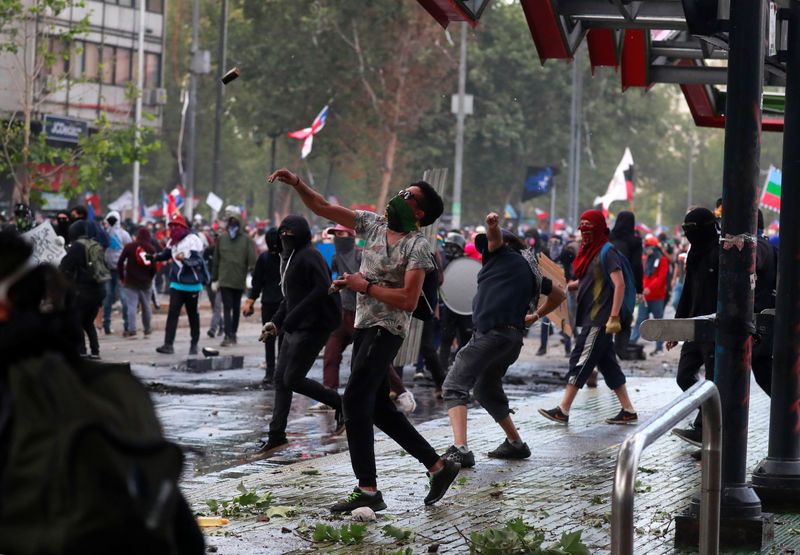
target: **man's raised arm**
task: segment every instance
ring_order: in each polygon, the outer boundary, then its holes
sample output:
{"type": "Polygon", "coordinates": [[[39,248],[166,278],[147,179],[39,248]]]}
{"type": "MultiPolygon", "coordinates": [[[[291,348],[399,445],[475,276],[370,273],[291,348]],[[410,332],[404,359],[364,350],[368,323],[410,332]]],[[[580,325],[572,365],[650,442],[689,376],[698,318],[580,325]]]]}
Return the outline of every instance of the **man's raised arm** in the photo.
{"type": "Polygon", "coordinates": [[[283,168],[274,172],[268,177],[268,182],[272,183],[277,179],[292,186],[299,195],[305,206],[317,215],[335,222],[351,229],[355,227],[355,211],[351,209],[338,205],[331,204],[320,194],[309,187],[296,175],[287,169],[283,168]]]}

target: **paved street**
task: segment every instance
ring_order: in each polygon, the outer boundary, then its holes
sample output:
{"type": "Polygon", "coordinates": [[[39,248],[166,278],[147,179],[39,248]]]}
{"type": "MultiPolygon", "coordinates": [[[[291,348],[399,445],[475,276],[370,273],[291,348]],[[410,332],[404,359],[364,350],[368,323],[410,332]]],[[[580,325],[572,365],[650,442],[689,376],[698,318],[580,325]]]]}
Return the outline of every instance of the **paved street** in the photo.
{"type": "MultiPolygon", "coordinates": [[[[416,537],[409,545],[415,553],[425,552],[430,544],[439,544],[439,553],[467,553],[469,533],[497,526],[517,516],[546,532],[546,544],[555,542],[563,532],[583,530],[583,540],[593,553],[609,552],[611,487],[618,445],[636,428],[606,425],[602,420],[618,412],[616,397],[601,382],[597,389],[583,389],[573,407],[568,428],[545,420],[536,412],[539,407],[551,408],[560,397],[566,361],[562,345],[553,336],[548,354],[537,357],[538,333],[526,341],[520,360],[509,370],[507,385],[520,432],[534,453],[525,461],[499,461],[485,455],[503,439],[499,428],[478,406],[469,410],[469,445],[476,455],[476,468],[463,470],[455,486],[436,506],[427,508],[421,502],[426,493],[425,469],[380,433],[376,443],[380,487],[388,506],[369,527],[363,544],[355,546],[312,542],[302,530],[321,521],[339,528],[351,518],[332,517],[327,508],[355,486],[344,437],[332,437],[333,415],[329,412],[308,412],[309,400],[297,395],[288,426],[290,448],[269,460],[254,460],[253,454],[269,420],[273,392],[261,389],[263,346],[256,341],[261,320],[243,319],[237,346],[219,350],[224,354],[244,355],[244,368],[196,373],[180,370],[188,351],[188,328],[183,316],[173,356],[155,353],[163,338],[163,315],[158,315],[150,338],[123,339],[120,334],[101,337],[101,354],[105,360],[131,360],[134,371],[150,388],[168,437],[191,449],[183,483],[185,493],[195,511],[209,513],[205,500],[232,500],[240,483],[259,494],[272,493],[272,506],[291,506],[295,511],[290,517],[232,517],[225,527],[206,529],[207,543],[219,553],[343,552],[396,551],[402,547],[380,531],[387,524],[416,531],[416,537]]],[[[665,436],[647,449],[639,467],[635,509],[636,553],[673,553],[674,515],[685,509],[700,480],[699,463],[689,456],[694,448],[672,436],[665,436]]],[[[673,380],[677,351],[638,362],[624,362],[630,394],[642,422],[681,393],[673,380]]],[[[441,401],[434,400],[431,382],[412,379],[413,369],[406,367],[404,381],[419,403],[412,417],[427,438],[441,453],[452,443],[452,433],[441,401]]],[[[753,383],[751,404],[749,470],[766,455],[769,400],[753,383]]],[[[776,541],[765,553],[791,553],[800,548],[798,515],[776,516],[776,541]]],[[[341,384],[348,378],[349,348],[342,366],[341,384]]],[[[321,360],[316,361],[310,377],[321,379],[321,360]]],[[[218,347],[219,340],[202,336],[201,345],[218,347]]],[[[201,322],[207,327],[209,312],[201,310],[201,322]]]]}

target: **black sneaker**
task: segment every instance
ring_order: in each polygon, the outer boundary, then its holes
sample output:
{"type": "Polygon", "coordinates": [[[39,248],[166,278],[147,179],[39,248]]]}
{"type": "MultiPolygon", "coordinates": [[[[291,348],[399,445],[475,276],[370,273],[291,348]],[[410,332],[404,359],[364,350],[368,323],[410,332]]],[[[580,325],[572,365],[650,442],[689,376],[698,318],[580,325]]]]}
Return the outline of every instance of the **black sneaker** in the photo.
{"type": "Polygon", "coordinates": [[[157,353],[168,354],[174,354],[174,350],[173,346],[168,344],[165,344],[161,346],[156,348],[157,353]]]}
{"type": "Polygon", "coordinates": [[[337,436],[341,435],[346,429],[345,421],[342,408],[335,412],[335,426],[333,434],[337,436]]]}
{"type": "Polygon", "coordinates": [[[503,443],[499,447],[494,450],[489,452],[488,456],[492,458],[507,459],[523,459],[528,458],[531,454],[530,450],[526,443],[523,443],[521,447],[516,447],[510,443],[508,439],[505,439],[503,443]]]}
{"type": "Polygon", "coordinates": [[[462,468],[470,468],[474,467],[475,463],[474,455],[472,451],[463,452],[453,445],[448,448],[442,458],[458,462],[462,468]]]}
{"type": "Polygon", "coordinates": [[[258,450],[258,453],[267,457],[271,456],[276,453],[288,447],[288,442],[286,438],[275,439],[269,438],[267,442],[262,443],[258,450]]]}
{"type": "Polygon", "coordinates": [[[540,347],[536,353],[534,354],[537,356],[542,356],[546,354],[546,347],[540,347]]]}
{"type": "Polygon", "coordinates": [[[435,473],[427,473],[429,478],[430,486],[429,492],[424,501],[424,505],[432,505],[442,498],[457,475],[461,467],[459,463],[448,459],[444,459],[444,465],[442,469],[435,473]]]}
{"type": "Polygon", "coordinates": [[[371,495],[356,487],[348,497],[342,501],[335,503],[329,510],[334,513],[350,512],[361,507],[368,507],[374,511],[379,511],[387,508],[380,491],[375,492],[375,494],[371,495]]]}
{"type": "Polygon", "coordinates": [[[559,405],[554,408],[549,410],[541,409],[538,410],[539,414],[555,422],[559,423],[568,424],[569,416],[563,413],[559,405]]]}
{"type": "Polygon", "coordinates": [[[606,419],[605,422],[609,424],[638,424],[638,417],[637,413],[633,413],[629,412],[622,408],[619,413],[615,417],[606,419]]]}
{"type": "Polygon", "coordinates": [[[673,429],[672,434],[694,446],[698,447],[702,447],[702,429],[699,429],[692,427],[684,429],[673,429]]]}
{"type": "Polygon", "coordinates": [[[263,379],[262,377],[261,385],[263,389],[274,389],[274,370],[270,371],[268,370],[263,379]]]}
{"type": "Polygon", "coordinates": [[[207,332],[208,337],[213,338],[217,335],[216,334],[214,330],[209,329],[207,332]]]}
{"type": "Polygon", "coordinates": [[[197,344],[193,344],[190,344],[189,355],[197,355],[198,353],[198,348],[197,344]]]}

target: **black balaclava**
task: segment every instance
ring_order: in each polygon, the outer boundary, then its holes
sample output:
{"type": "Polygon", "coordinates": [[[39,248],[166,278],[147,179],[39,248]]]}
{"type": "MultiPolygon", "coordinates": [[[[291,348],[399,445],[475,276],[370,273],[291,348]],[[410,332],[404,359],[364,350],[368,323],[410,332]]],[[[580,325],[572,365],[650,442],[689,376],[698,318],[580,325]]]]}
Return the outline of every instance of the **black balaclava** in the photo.
{"type": "Polygon", "coordinates": [[[276,228],[271,228],[265,232],[265,241],[269,251],[274,254],[280,254],[281,250],[281,242],[276,228]]]}
{"type": "Polygon", "coordinates": [[[684,224],[691,224],[684,227],[684,234],[691,245],[687,261],[689,263],[702,256],[718,242],[718,237],[714,213],[706,208],[700,207],[692,210],[685,217],[684,224]]]}
{"type": "Polygon", "coordinates": [[[350,252],[354,249],[355,245],[355,238],[349,235],[345,237],[340,237],[334,236],[334,242],[335,252],[341,254],[346,254],[350,252]]]}
{"type": "Polygon", "coordinates": [[[297,215],[288,215],[281,223],[278,229],[278,232],[282,246],[281,252],[288,255],[293,251],[299,250],[310,243],[311,239],[311,233],[309,225],[307,221],[304,217],[297,215]],[[280,233],[284,230],[289,230],[293,232],[294,236],[285,236],[280,233]]]}
{"type": "Polygon", "coordinates": [[[635,227],[635,217],[633,212],[629,211],[622,211],[617,214],[614,227],[612,231],[614,237],[619,238],[634,235],[635,227]]]}

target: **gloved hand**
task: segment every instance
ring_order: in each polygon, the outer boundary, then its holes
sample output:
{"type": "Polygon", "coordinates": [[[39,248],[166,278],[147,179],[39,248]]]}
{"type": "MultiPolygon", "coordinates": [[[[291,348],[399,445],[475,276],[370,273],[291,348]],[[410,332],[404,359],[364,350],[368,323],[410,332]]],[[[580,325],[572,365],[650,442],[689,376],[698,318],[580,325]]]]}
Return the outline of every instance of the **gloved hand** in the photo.
{"type": "Polygon", "coordinates": [[[212,281],[210,285],[210,287],[213,292],[217,292],[219,288],[219,282],[217,281],[212,281]]]}
{"type": "Polygon", "coordinates": [[[615,334],[621,332],[622,328],[619,316],[615,317],[611,316],[607,322],[605,328],[605,332],[608,334],[615,334]]]}
{"type": "Polygon", "coordinates": [[[276,325],[272,322],[266,322],[263,326],[259,341],[265,342],[270,338],[277,336],[279,331],[276,325]]]}
{"type": "Polygon", "coordinates": [[[242,311],[243,316],[248,317],[254,314],[254,301],[256,300],[248,298],[247,300],[246,298],[245,306],[242,311]]]}

